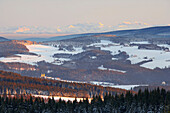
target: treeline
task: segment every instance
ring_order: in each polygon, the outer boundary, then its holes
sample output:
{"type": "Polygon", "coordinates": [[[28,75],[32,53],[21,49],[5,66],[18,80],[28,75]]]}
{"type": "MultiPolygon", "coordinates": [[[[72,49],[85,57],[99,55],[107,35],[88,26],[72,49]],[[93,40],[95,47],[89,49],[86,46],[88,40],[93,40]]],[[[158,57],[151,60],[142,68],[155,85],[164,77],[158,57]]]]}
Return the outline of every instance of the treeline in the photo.
{"type": "Polygon", "coordinates": [[[11,41],[6,41],[4,42],[0,42],[0,57],[7,57],[17,54],[28,53],[29,51],[27,47],[25,45],[21,44],[11,41]]]}
{"type": "Polygon", "coordinates": [[[169,113],[170,111],[170,92],[165,91],[167,90],[162,89],[160,90],[159,88],[152,91],[150,91],[147,89],[143,92],[142,93],[140,89],[137,94],[132,94],[131,92],[127,92],[126,94],[115,95],[115,96],[106,94],[103,99],[99,96],[94,96],[91,102],[89,102],[87,98],[82,101],[78,102],[77,102],[76,98],[73,102],[69,101],[63,101],[60,99],[57,101],[54,100],[54,98],[46,100],[42,98],[36,98],[29,96],[22,97],[24,96],[17,97],[3,96],[0,97],[0,112],[3,113],[7,112],[10,113],[62,113],[169,113]]]}
{"type": "Polygon", "coordinates": [[[91,97],[94,95],[99,95],[102,97],[107,93],[113,95],[118,94],[125,93],[128,91],[126,90],[115,88],[105,87],[94,85],[89,84],[85,83],[74,83],[76,82],[71,83],[60,81],[37,78],[22,76],[19,74],[14,73],[10,72],[0,71],[0,94],[30,94],[49,95],[73,97],[91,97]]]}

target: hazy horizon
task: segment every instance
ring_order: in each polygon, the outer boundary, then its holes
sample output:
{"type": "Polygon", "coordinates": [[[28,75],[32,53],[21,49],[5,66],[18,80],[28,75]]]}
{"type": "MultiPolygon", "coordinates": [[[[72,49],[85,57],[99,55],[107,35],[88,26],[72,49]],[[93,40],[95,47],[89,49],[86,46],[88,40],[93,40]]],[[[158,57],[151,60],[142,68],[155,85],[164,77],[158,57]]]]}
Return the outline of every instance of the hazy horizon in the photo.
{"type": "Polygon", "coordinates": [[[169,13],[170,7],[170,0],[125,0],[88,0],[84,1],[78,0],[42,0],[0,0],[0,12],[1,16],[0,29],[0,34],[56,34],[60,35],[65,34],[75,34],[84,33],[101,32],[105,32],[109,31],[129,29],[142,28],[154,26],[170,25],[170,17],[169,13]]]}

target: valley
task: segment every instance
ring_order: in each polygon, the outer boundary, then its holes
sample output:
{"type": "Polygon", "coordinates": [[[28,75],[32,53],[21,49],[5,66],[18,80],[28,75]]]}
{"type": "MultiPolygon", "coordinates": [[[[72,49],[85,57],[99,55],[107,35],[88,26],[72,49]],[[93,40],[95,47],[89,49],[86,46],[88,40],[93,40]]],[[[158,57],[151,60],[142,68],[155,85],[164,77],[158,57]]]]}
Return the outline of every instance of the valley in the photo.
{"type": "MultiPolygon", "coordinates": [[[[137,30],[129,30],[101,33],[96,33],[77,35],[65,36],[63,40],[62,39],[58,40],[53,37],[53,41],[46,41],[37,43],[29,41],[12,41],[12,44],[24,46],[25,50],[21,52],[15,52],[12,54],[0,57],[1,70],[9,71],[21,74],[23,76],[27,76],[40,78],[41,74],[45,74],[46,77],[57,78],[61,80],[72,81],[76,81],[100,85],[105,86],[113,87],[117,87],[122,88],[118,85],[130,85],[134,86],[151,85],[156,85],[161,86],[164,81],[168,87],[170,83],[170,57],[170,47],[168,39],[169,34],[164,37],[158,43],[158,41],[162,35],[158,35],[161,33],[168,32],[167,27],[152,27],[154,28],[147,28],[147,32],[145,32],[145,29],[137,30]],[[109,83],[107,85],[103,83],[109,83]],[[151,31],[149,33],[148,29],[151,31]],[[145,33],[145,35],[141,34],[145,33]]],[[[11,41],[1,42],[1,45],[11,43],[11,41]]],[[[21,51],[15,45],[17,51],[21,51]]],[[[129,87],[125,89],[132,89],[129,87]]],[[[5,53],[9,50],[7,50],[3,53],[5,53]]]]}

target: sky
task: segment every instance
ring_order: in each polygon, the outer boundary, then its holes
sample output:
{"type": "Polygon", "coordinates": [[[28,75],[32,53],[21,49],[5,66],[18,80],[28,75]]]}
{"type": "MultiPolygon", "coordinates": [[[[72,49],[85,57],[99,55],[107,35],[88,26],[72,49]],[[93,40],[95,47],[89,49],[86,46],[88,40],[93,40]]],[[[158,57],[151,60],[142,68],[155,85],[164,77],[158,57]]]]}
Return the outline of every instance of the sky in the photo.
{"type": "MultiPolygon", "coordinates": [[[[109,26],[115,26],[124,27],[124,24],[128,25],[132,23],[136,23],[138,22],[152,26],[153,25],[170,25],[170,0],[0,0],[0,24],[1,30],[0,28],[0,33],[5,32],[3,27],[11,27],[16,26],[20,26],[12,32],[17,34],[17,30],[22,31],[28,31],[33,28],[28,28],[25,26],[32,26],[42,29],[42,26],[50,28],[55,28],[56,31],[61,32],[63,28],[63,26],[67,26],[67,28],[73,28],[78,24],[98,24],[98,27],[109,26]]],[[[64,33],[65,33],[69,30],[67,29],[64,33]]],[[[91,32],[95,31],[94,28],[91,32]]],[[[88,32],[88,30],[85,31],[88,32]]],[[[103,30],[98,30],[101,31],[103,30]]]]}

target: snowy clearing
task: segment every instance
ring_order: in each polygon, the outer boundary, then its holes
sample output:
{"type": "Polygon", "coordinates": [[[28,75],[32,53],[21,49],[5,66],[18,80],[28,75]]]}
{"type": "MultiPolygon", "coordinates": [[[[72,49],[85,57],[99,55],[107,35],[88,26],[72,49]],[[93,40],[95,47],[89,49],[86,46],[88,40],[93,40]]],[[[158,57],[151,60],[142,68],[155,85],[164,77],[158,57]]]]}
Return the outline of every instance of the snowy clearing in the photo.
{"type": "MultiPolygon", "coordinates": [[[[101,41],[101,43],[97,43],[93,44],[94,46],[99,47],[100,44],[101,50],[106,50],[111,51],[112,55],[114,55],[119,54],[118,50],[123,51],[124,51],[131,57],[127,59],[130,60],[132,64],[134,64],[144,61],[153,59],[152,60],[154,61],[146,63],[140,66],[147,68],[153,69],[157,67],[162,68],[169,67],[170,65],[170,52],[166,52],[162,50],[150,50],[138,49],[138,46],[131,46],[133,47],[128,46],[128,47],[120,45],[118,46],[104,46],[104,47],[101,45],[106,45],[106,43],[109,44],[112,42],[110,41],[101,41]],[[148,59],[143,59],[146,58],[148,59]]],[[[161,45],[164,46],[169,47],[170,49],[170,46],[168,45],[161,45]]],[[[145,43],[146,43],[148,42],[143,42],[145,43]]],[[[141,43],[142,43],[142,42],[138,42],[141,43]]]]}
{"type": "Polygon", "coordinates": [[[68,61],[71,59],[63,58],[54,58],[53,55],[57,53],[59,53],[74,54],[81,53],[83,51],[82,48],[75,48],[75,51],[68,51],[58,50],[58,48],[51,46],[36,44],[38,45],[26,45],[26,47],[30,50],[28,51],[34,53],[38,54],[38,56],[34,55],[26,55],[18,54],[16,55],[20,57],[10,57],[6,58],[2,57],[0,59],[1,62],[17,62],[26,63],[32,65],[36,65],[37,62],[41,61],[45,60],[44,61],[54,64],[59,65],[63,64],[64,61],[68,61]]]}
{"type": "Polygon", "coordinates": [[[102,64],[99,68],[98,66],[98,69],[103,70],[107,70],[119,72],[124,73],[126,73],[126,71],[114,69],[106,68],[102,67],[104,66],[102,64]]]}
{"type": "Polygon", "coordinates": [[[137,42],[130,42],[130,44],[151,44],[147,41],[139,41],[137,42]]]}
{"type": "Polygon", "coordinates": [[[141,85],[143,84],[139,85],[116,85],[113,83],[105,82],[91,81],[89,82],[92,84],[99,85],[105,87],[111,87],[123,89],[130,90],[136,87],[141,86],[149,86],[147,85],[141,85]]]}
{"type": "MultiPolygon", "coordinates": [[[[148,62],[141,65],[140,66],[151,69],[153,69],[157,67],[162,68],[169,67],[170,65],[170,52],[166,52],[162,50],[152,50],[138,49],[138,46],[125,46],[121,45],[118,43],[114,43],[110,41],[106,40],[101,40],[101,42],[99,43],[94,43],[87,46],[92,46],[101,47],[101,50],[106,50],[111,51],[111,54],[114,55],[119,54],[119,51],[125,51],[130,57],[127,59],[130,60],[132,64],[136,64],[143,61],[152,60],[151,62],[148,62]]],[[[72,59],[66,58],[54,58],[53,55],[57,53],[73,54],[77,54],[83,52],[83,49],[81,48],[77,48],[73,47],[75,51],[59,50],[58,51],[59,47],[55,47],[51,46],[36,44],[38,45],[26,45],[30,52],[38,54],[38,56],[34,55],[30,55],[16,54],[20,57],[1,57],[0,60],[2,62],[17,62],[26,63],[32,65],[36,65],[37,62],[41,61],[45,60],[44,61],[57,65],[61,65],[65,62],[63,61],[69,61],[72,59]]],[[[140,42],[132,42],[130,43],[142,44],[146,44],[150,43],[146,41],[142,41],[140,42]]],[[[158,46],[164,47],[168,47],[170,50],[170,45],[164,44],[159,44],[158,46]]],[[[95,55],[90,58],[92,59],[96,59],[95,55]]],[[[120,70],[110,69],[111,70],[115,71],[119,71],[120,70]]],[[[112,58],[112,60],[117,60],[116,58],[112,58]]]]}

